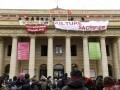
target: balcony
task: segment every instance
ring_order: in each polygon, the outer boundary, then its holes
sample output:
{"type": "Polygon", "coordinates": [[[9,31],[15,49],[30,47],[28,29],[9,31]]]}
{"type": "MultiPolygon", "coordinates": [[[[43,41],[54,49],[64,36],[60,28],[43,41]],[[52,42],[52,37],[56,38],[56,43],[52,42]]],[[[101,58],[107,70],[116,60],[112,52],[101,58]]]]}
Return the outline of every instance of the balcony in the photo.
{"type": "MultiPolygon", "coordinates": [[[[0,21],[0,28],[9,28],[7,27],[16,28],[25,28],[25,25],[20,25],[19,21],[0,21]]],[[[109,23],[108,28],[120,28],[120,21],[112,21],[110,22],[109,23]]],[[[49,26],[48,24],[47,28],[56,28],[54,26],[54,22],[50,21],[52,22],[49,22],[49,26]]]]}

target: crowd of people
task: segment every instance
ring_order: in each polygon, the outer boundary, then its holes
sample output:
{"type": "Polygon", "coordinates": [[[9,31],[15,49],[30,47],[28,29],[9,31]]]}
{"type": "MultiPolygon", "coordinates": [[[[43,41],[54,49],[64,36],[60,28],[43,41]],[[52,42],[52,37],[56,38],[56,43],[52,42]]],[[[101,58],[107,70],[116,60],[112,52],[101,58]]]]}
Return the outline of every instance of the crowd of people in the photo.
{"type": "Polygon", "coordinates": [[[67,74],[68,73],[65,73],[63,78],[58,80],[56,79],[55,78],[52,82],[51,76],[47,77],[47,78],[44,76],[41,77],[40,80],[37,80],[35,76],[34,77],[30,79],[30,75],[28,74],[23,74],[23,73],[17,76],[14,76],[13,79],[14,80],[6,78],[4,75],[0,77],[0,90],[120,90],[120,79],[116,80],[118,79],[111,77],[107,77],[103,78],[102,76],[99,76],[95,79],[97,80],[92,80],[91,78],[87,78],[82,76],[82,72],[78,70],[74,70],[70,72],[71,76],[72,77],[68,77],[67,74]]]}

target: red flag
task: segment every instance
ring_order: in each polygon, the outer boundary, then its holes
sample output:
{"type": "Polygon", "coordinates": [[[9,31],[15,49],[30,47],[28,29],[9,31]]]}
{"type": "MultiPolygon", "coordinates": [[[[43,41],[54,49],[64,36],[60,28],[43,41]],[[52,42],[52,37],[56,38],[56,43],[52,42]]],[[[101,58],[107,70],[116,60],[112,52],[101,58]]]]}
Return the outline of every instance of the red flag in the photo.
{"type": "Polygon", "coordinates": [[[89,19],[91,17],[88,15],[86,15],[86,18],[89,19]]]}
{"type": "Polygon", "coordinates": [[[6,17],[8,21],[10,19],[10,15],[9,15],[6,17]]]}
{"type": "Polygon", "coordinates": [[[16,18],[19,19],[19,15],[16,15],[16,18]]]}
{"type": "Polygon", "coordinates": [[[50,14],[54,14],[54,10],[50,10],[50,14]]]}
{"type": "Polygon", "coordinates": [[[71,10],[67,10],[67,14],[72,14],[72,11],[71,10]]]}
{"type": "Polygon", "coordinates": [[[113,18],[113,15],[110,15],[110,18],[113,18]]]}
{"type": "Polygon", "coordinates": [[[0,21],[2,19],[2,15],[0,15],[0,21]]]}
{"type": "Polygon", "coordinates": [[[22,17],[26,18],[30,15],[26,14],[23,14],[25,15],[22,17]]]}
{"type": "Polygon", "coordinates": [[[58,10],[59,15],[60,14],[63,14],[63,10],[58,10]]]}

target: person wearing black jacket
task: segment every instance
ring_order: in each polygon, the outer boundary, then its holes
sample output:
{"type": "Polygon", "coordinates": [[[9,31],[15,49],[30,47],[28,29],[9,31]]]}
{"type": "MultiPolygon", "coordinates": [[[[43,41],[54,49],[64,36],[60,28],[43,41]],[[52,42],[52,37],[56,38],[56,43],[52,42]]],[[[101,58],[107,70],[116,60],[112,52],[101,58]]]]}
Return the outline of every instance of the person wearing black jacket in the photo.
{"type": "Polygon", "coordinates": [[[78,70],[73,70],[71,73],[71,78],[69,83],[66,83],[68,84],[61,89],[63,90],[89,90],[84,86],[84,82],[82,78],[82,72],[78,70]]]}

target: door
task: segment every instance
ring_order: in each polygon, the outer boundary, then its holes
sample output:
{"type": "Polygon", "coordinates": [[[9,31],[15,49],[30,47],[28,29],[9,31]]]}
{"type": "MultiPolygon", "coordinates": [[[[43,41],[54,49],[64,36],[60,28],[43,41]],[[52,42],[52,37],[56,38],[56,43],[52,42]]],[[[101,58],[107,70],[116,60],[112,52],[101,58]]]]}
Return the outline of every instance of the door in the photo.
{"type": "Polygon", "coordinates": [[[61,79],[63,77],[64,73],[64,69],[62,65],[60,64],[58,64],[54,66],[54,74],[53,72],[54,76],[54,79],[61,79]]]}
{"type": "Polygon", "coordinates": [[[39,78],[40,79],[42,75],[46,77],[47,77],[47,68],[46,64],[42,64],[40,67],[40,71],[39,78]]]}

